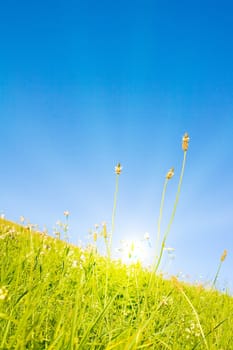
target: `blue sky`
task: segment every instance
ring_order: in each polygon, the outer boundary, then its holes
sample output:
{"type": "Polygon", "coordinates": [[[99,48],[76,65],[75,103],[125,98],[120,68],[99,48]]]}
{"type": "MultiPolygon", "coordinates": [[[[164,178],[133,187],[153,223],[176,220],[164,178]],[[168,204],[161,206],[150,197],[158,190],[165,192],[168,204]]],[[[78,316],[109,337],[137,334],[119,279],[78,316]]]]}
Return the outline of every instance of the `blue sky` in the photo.
{"type": "Polygon", "coordinates": [[[189,274],[191,279],[208,280],[214,276],[222,250],[227,249],[228,255],[221,272],[221,284],[232,288],[233,240],[233,188],[232,184],[233,126],[233,47],[232,43],[233,25],[232,19],[233,7],[230,1],[192,1],[188,2],[158,1],[37,1],[8,1],[1,4],[0,19],[0,111],[1,129],[0,148],[1,164],[0,209],[9,219],[19,221],[20,214],[41,227],[47,226],[51,233],[57,220],[63,220],[63,211],[70,210],[70,239],[74,242],[85,239],[89,229],[105,220],[110,227],[115,185],[114,167],[119,160],[124,168],[119,180],[119,192],[116,216],[116,227],[113,239],[114,249],[118,247],[121,239],[141,239],[146,231],[150,233],[152,246],[146,255],[152,255],[155,240],[160,201],[164,179],[167,171],[171,166],[175,166],[175,175],[168,187],[162,228],[164,229],[172,208],[182,162],[181,137],[187,131],[190,136],[190,146],[179,204],[167,245],[175,248],[175,258],[171,264],[164,262],[164,272],[189,274]]]}

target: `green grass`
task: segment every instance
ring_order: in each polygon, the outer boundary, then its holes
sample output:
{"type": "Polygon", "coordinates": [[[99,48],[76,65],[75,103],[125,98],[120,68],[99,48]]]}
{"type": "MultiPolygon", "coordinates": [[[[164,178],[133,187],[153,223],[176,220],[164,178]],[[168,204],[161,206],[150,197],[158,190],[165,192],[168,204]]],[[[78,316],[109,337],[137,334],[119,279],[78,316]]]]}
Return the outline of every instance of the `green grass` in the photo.
{"type": "Polygon", "coordinates": [[[127,350],[138,349],[167,349],[176,350],[204,349],[229,350],[233,349],[232,338],[233,310],[233,298],[225,294],[221,294],[214,289],[206,290],[201,286],[193,286],[179,282],[175,277],[168,281],[144,269],[139,263],[129,266],[99,255],[94,248],[81,249],[61,240],[31,230],[5,220],[0,221],[0,349],[88,349],[123,349],[127,350]]]}
{"type": "Polygon", "coordinates": [[[207,290],[202,287],[180,283],[175,276],[167,280],[157,273],[175,215],[180,194],[190,136],[186,132],[182,139],[183,161],[176,195],[168,226],[161,237],[161,225],[165,196],[168,183],[174,175],[174,168],[170,169],[165,178],[161,201],[154,261],[151,271],[147,270],[138,262],[128,266],[119,261],[111,260],[112,238],[114,232],[119,179],[122,169],[120,162],[115,168],[116,182],[112,215],[111,232],[107,232],[107,227],[104,223],[101,231],[96,230],[92,233],[94,244],[84,248],[76,247],[68,243],[68,211],[64,212],[66,223],[58,225],[62,233],[56,229],[54,233],[56,238],[51,237],[44,233],[33,231],[31,225],[27,228],[0,218],[0,349],[10,349],[23,350],[27,349],[70,350],[94,349],[117,350],[152,349],[189,350],[200,349],[233,350],[232,332],[233,314],[233,298],[226,294],[221,294],[214,289],[222,264],[226,257],[227,251],[223,252],[211,289],[207,290]],[[97,237],[102,237],[106,247],[107,258],[97,253],[97,237]],[[60,239],[63,234],[65,241],[60,239]]]}

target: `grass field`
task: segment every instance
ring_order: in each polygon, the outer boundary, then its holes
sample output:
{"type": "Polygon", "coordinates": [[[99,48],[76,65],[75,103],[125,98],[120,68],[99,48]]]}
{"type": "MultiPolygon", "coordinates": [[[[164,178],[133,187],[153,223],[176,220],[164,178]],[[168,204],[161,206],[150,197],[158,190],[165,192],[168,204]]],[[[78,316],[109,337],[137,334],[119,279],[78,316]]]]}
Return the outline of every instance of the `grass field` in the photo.
{"type": "Polygon", "coordinates": [[[68,211],[64,212],[67,221],[59,226],[62,232],[56,230],[54,238],[45,232],[38,232],[30,225],[22,226],[0,218],[0,349],[5,350],[10,349],[23,350],[30,349],[39,350],[43,349],[56,350],[90,350],[94,349],[112,350],[156,349],[185,350],[204,349],[215,350],[233,350],[233,298],[226,294],[221,294],[214,289],[222,264],[228,252],[223,253],[211,287],[207,290],[201,285],[190,285],[180,282],[174,275],[169,281],[157,274],[177,207],[184,171],[189,139],[187,132],[181,141],[184,155],[176,197],[169,222],[163,236],[160,231],[164,203],[167,186],[174,174],[174,168],[170,169],[166,175],[161,200],[154,262],[150,270],[143,268],[140,261],[127,265],[111,258],[119,179],[122,169],[120,163],[115,167],[116,183],[112,216],[111,229],[109,233],[106,224],[92,233],[93,244],[85,247],[78,247],[68,243],[68,211]],[[97,238],[103,239],[106,247],[106,256],[101,256],[97,249],[97,238]]]}
{"type": "Polygon", "coordinates": [[[181,283],[174,277],[169,281],[142,268],[140,263],[127,266],[121,263],[99,255],[93,247],[82,249],[71,245],[66,242],[1,219],[0,222],[0,349],[117,349],[170,349],[174,350],[201,349],[233,350],[232,335],[233,313],[233,298],[213,290],[206,290],[201,286],[193,286],[181,283]]]}

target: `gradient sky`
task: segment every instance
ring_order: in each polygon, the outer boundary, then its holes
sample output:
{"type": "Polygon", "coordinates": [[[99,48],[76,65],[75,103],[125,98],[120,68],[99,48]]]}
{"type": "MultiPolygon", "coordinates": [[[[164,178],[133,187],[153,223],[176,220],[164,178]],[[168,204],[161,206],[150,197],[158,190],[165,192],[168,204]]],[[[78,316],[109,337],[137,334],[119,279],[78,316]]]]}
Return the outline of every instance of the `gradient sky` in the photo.
{"type": "Polygon", "coordinates": [[[162,265],[165,272],[189,274],[191,280],[210,281],[214,276],[223,250],[228,249],[228,256],[222,267],[220,282],[222,286],[232,288],[233,246],[233,71],[233,6],[231,1],[158,1],[140,0],[96,1],[92,0],[20,1],[2,1],[0,12],[0,112],[1,127],[0,148],[1,165],[0,210],[8,219],[18,221],[21,214],[42,228],[46,225],[51,233],[57,220],[64,220],[63,211],[70,210],[70,241],[85,240],[94,224],[106,221],[110,228],[115,184],[114,167],[118,161],[122,163],[123,171],[119,179],[119,192],[113,241],[114,249],[120,246],[120,239],[142,239],[145,232],[150,232],[152,248],[147,251],[148,257],[153,254],[162,189],[166,173],[171,166],[175,166],[175,175],[168,186],[162,228],[165,229],[173,204],[182,162],[181,138],[186,130],[190,136],[190,146],[177,213],[166,245],[175,248],[175,259],[162,265]]]}

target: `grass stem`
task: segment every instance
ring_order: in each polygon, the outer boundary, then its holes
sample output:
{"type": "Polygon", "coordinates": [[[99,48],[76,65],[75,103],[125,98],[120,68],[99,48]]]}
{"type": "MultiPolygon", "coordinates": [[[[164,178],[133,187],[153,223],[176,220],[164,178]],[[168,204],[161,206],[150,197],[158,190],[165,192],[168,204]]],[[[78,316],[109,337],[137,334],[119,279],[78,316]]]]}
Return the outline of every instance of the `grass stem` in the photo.
{"type": "Polygon", "coordinates": [[[115,222],[116,210],[117,200],[119,184],[119,174],[116,174],[116,181],[114,197],[114,201],[112,213],[111,230],[110,239],[109,237],[108,253],[108,257],[111,258],[112,246],[112,239],[115,227],[115,222]]]}
{"type": "MultiPolygon", "coordinates": [[[[165,231],[164,237],[161,245],[160,252],[158,258],[155,263],[153,268],[152,272],[154,275],[157,271],[161,262],[162,257],[166,242],[167,238],[171,228],[172,223],[173,223],[179,199],[181,188],[184,172],[186,160],[186,155],[187,151],[184,151],[184,155],[183,160],[181,172],[176,196],[175,201],[170,219],[166,230],[165,231]]],[[[166,184],[167,186],[166,182],[165,182],[163,194],[165,197],[166,184]]],[[[163,204],[164,199],[162,196],[161,207],[162,208],[163,204]]],[[[160,215],[160,219],[161,219],[162,215],[162,209],[161,209],[160,215]]],[[[160,228],[160,220],[159,221],[159,230],[160,228]]]]}

